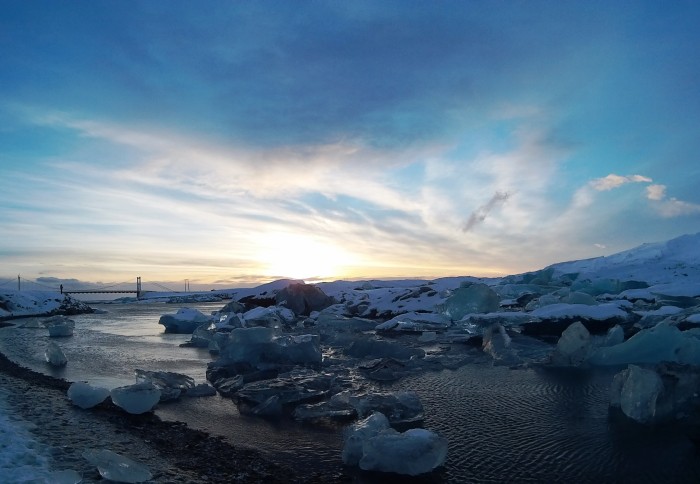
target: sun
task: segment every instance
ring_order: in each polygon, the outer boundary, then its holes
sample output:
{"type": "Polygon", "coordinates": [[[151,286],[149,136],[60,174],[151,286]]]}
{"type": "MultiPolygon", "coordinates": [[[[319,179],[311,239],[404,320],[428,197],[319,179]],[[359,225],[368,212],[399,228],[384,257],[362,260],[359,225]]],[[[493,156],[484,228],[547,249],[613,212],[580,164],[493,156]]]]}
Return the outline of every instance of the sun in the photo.
{"type": "Polygon", "coordinates": [[[353,263],[353,258],[350,253],[338,246],[331,243],[325,243],[312,237],[297,234],[285,233],[273,233],[265,236],[260,243],[258,257],[264,275],[272,277],[280,277],[296,279],[309,279],[322,280],[342,277],[347,267],[353,263]]]}

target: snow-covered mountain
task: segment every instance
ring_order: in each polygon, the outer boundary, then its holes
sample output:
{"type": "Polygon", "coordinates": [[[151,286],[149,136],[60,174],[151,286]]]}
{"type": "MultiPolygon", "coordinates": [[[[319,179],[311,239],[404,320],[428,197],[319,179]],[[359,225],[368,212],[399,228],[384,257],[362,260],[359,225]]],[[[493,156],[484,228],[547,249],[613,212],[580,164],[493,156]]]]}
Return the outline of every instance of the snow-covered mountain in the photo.
{"type": "Polygon", "coordinates": [[[608,256],[554,264],[550,266],[557,274],[576,273],[592,278],[606,278],[626,280],[641,280],[651,284],[660,284],[676,282],[685,278],[690,281],[700,281],[700,233],[684,235],[664,242],[642,244],[635,248],[608,256]]]}

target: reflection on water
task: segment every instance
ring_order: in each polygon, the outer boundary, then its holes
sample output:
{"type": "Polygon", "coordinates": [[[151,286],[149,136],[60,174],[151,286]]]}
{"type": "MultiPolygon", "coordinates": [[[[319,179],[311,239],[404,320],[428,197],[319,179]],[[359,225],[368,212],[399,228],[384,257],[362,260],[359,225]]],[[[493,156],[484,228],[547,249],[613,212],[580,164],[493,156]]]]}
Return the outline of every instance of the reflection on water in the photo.
{"type": "MultiPolygon", "coordinates": [[[[380,387],[387,390],[410,389],[419,393],[425,407],[425,427],[440,432],[450,441],[446,468],[418,482],[700,482],[700,459],[680,428],[643,428],[608,416],[608,392],[613,370],[590,371],[494,368],[487,364],[472,364],[456,370],[425,373],[380,387]]],[[[190,336],[165,334],[157,321],[161,314],[175,312],[179,306],[151,303],[103,305],[108,314],[75,316],[76,328],[74,337],[57,340],[70,360],[66,369],[51,370],[42,357],[49,337],[44,330],[11,328],[1,330],[0,349],[13,359],[40,371],[72,380],[86,380],[111,387],[133,383],[133,368],[181,372],[203,382],[207,363],[211,358],[206,350],[178,347],[190,336]]],[[[254,446],[269,453],[270,457],[304,470],[311,468],[333,473],[341,469],[340,452],[342,437],[340,427],[319,428],[287,421],[273,422],[240,415],[232,401],[216,396],[161,405],[157,411],[162,418],[186,421],[190,426],[228,437],[233,443],[254,446]]],[[[357,482],[406,482],[406,478],[396,479],[364,473],[357,482]]],[[[189,305],[208,313],[221,307],[220,303],[189,305]]]]}

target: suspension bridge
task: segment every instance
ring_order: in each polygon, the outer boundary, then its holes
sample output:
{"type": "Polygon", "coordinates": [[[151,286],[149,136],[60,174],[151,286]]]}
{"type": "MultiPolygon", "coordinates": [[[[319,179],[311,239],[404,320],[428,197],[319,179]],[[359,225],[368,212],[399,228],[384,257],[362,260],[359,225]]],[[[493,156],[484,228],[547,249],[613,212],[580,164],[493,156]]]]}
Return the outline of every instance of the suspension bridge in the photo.
{"type": "Polygon", "coordinates": [[[145,289],[141,277],[137,277],[135,284],[131,281],[105,284],[93,283],[87,284],[76,281],[45,278],[32,279],[25,277],[17,276],[17,279],[0,279],[0,290],[4,287],[19,290],[46,290],[59,292],[61,294],[71,295],[84,294],[135,294],[138,299],[142,298],[145,293],[162,292],[169,292],[173,293],[180,292],[155,282],[149,282],[148,285],[155,288],[150,290],[145,289]]]}

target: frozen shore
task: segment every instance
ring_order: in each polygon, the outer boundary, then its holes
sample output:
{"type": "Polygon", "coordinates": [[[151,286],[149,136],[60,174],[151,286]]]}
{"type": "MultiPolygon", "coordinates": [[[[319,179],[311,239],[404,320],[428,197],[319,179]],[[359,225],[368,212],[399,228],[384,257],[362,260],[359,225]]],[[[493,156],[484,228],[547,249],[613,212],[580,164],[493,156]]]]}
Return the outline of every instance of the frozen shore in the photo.
{"type": "Polygon", "coordinates": [[[220,438],[212,437],[201,431],[193,430],[178,422],[164,422],[153,414],[131,415],[125,413],[110,403],[104,403],[93,409],[86,411],[73,406],[65,395],[70,382],[44,375],[22,367],[0,354],[0,386],[5,390],[7,407],[12,414],[12,419],[23,424],[43,450],[53,471],[73,469],[83,476],[83,482],[100,482],[98,471],[82,457],[83,450],[92,449],[108,449],[128,456],[148,466],[155,477],[149,482],[176,483],[243,482],[247,483],[344,482],[343,476],[322,476],[311,473],[302,476],[271,461],[257,451],[232,445],[220,438]]]}

